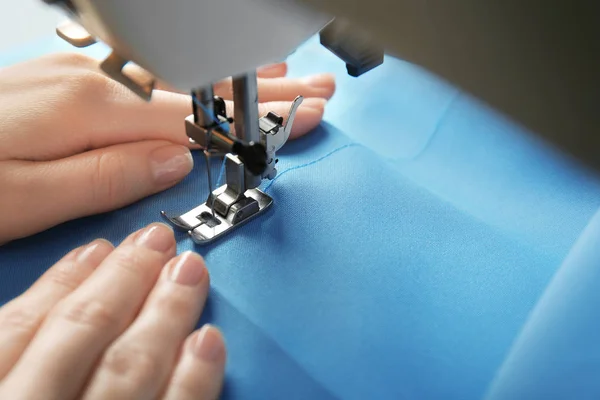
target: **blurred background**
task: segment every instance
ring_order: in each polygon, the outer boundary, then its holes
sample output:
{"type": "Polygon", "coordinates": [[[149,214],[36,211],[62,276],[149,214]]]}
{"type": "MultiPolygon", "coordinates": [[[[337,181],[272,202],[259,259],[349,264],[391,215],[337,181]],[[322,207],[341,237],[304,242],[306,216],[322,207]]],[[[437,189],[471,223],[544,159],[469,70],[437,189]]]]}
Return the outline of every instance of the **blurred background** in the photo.
{"type": "Polygon", "coordinates": [[[65,18],[60,12],[48,6],[42,0],[0,0],[0,53],[15,47],[47,35],[52,35],[58,22],[65,18]]]}

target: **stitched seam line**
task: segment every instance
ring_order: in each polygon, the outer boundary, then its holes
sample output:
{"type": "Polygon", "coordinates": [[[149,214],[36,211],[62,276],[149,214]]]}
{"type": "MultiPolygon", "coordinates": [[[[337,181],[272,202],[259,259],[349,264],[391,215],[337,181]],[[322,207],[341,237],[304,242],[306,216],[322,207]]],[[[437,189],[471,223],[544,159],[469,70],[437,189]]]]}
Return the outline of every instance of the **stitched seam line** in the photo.
{"type": "Polygon", "coordinates": [[[265,187],[264,192],[268,191],[271,186],[281,177],[287,173],[295,170],[302,169],[306,167],[311,166],[320,162],[341,151],[351,147],[364,147],[357,143],[350,143],[341,146],[332,150],[326,154],[312,161],[306,163],[291,167],[285,170],[280,173],[265,187]]]}

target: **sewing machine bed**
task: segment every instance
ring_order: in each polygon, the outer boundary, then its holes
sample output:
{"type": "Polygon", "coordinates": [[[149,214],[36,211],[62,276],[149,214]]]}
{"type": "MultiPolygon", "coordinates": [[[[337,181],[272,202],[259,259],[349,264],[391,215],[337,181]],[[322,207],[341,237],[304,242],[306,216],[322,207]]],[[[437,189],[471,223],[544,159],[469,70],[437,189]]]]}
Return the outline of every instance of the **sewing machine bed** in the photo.
{"type": "MultiPolygon", "coordinates": [[[[178,235],[178,251],[193,249],[205,256],[213,280],[210,298],[202,322],[209,321],[224,330],[230,352],[224,399],[478,399],[483,397],[507,399],[596,398],[600,397],[600,352],[600,215],[600,180],[521,129],[462,92],[408,63],[388,57],[384,65],[358,79],[347,76],[343,64],[319,45],[315,37],[289,58],[290,76],[329,71],[338,75],[338,90],[327,109],[324,124],[305,138],[288,143],[280,153],[280,175],[266,190],[276,201],[268,212],[212,246],[197,248],[185,234],[178,235]]],[[[116,212],[74,221],[0,249],[0,304],[16,296],[68,250],[100,236],[117,243],[134,230],[161,218],[160,211],[183,212],[207,197],[202,155],[196,154],[197,169],[177,187],[116,212]]],[[[51,38],[0,56],[0,66],[54,51],[73,51],[57,38],[51,38]]],[[[102,57],[107,49],[94,47],[83,52],[102,57]]]]}

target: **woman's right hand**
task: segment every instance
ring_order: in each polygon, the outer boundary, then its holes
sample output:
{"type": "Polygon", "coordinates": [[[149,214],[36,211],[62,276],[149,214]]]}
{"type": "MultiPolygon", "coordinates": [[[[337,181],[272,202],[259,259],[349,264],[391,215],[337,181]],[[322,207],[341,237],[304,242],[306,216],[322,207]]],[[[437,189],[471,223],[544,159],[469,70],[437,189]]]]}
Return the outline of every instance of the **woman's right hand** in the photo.
{"type": "Polygon", "coordinates": [[[192,333],[200,317],[209,289],[209,275],[202,258],[192,252],[175,257],[176,244],[172,229],[162,224],[153,224],[129,236],[116,248],[104,240],[98,240],[72,251],[52,267],[26,292],[0,309],[0,399],[39,399],[54,400],[83,399],[88,400],[149,399],[206,400],[218,398],[223,380],[226,357],[225,345],[221,334],[216,328],[207,325],[192,333]]]}

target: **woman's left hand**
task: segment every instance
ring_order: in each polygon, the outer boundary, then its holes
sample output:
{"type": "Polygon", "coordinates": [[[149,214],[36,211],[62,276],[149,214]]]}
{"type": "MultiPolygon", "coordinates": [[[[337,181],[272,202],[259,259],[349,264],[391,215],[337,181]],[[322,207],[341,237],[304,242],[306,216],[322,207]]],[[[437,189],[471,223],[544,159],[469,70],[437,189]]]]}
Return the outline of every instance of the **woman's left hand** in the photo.
{"type": "MultiPolygon", "coordinates": [[[[183,119],[191,113],[191,100],[189,96],[164,90],[155,90],[151,103],[146,103],[120,84],[115,82],[100,72],[97,60],[78,54],[55,54],[0,70],[0,222],[0,244],[36,233],[71,219],[114,210],[171,187],[180,181],[191,171],[193,165],[183,119]]],[[[262,115],[269,111],[285,116],[297,94],[306,97],[296,116],[292,138],[305,134],[317,126],[322,118],[326,101],[334,93],[334,81],[331,75],[320,75],[302,79],[285,78],[286,64],[276,64],[259,70],[259,110],[262,115]]],[[[215,85],[215,93],[227,100],[228,115],[233,115],[231,80],[225,80],[215,85]]]]}

